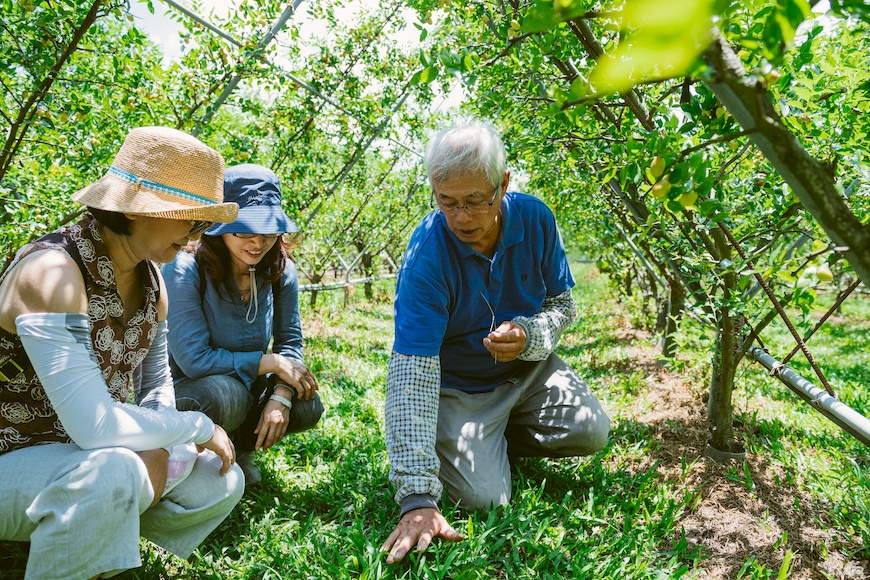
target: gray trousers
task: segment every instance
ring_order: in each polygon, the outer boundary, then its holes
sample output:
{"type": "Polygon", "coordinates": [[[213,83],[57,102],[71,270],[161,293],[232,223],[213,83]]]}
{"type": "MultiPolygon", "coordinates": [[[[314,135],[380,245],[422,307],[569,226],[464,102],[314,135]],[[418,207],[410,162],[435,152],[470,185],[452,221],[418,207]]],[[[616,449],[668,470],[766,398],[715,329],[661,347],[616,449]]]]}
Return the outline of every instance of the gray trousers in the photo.
{"type": "Polygon", "coordinates": [[[532,456],[559,457],[589,455],[601,449],[606,443],[610,425],[609,419],[585,382],[554,353],[547,359],[538,363],[524,376],[509,381],[489,392],[469,393],[454,389],[442,389],[440,395],[436,449],[441,464],[439,476],[451,501],[467,509],[484,509],[508,503],[511,497],[510,457],[532,456]]]}
{"type": "MultiPolygon", "coordinates": [[[[223,375],[213,375],[195,379],[186,377],[175,384],[176,406],[178,410],[187,411],[191,410],[202,412],[228,432],[235,443],[237,454],[253,451],[256,436],[253,431],[258,423],[262,408],[268,398],[272,394],[273,388],[264,377],[258,378],[252,388],[254,395],[236,378],[223,375]]],[[[300,432],[313,428],[318,422],[324,410],[319,396],[315,392],[315,397],[309,400],[303,400],[293,396],[288,425],[287,434],[300,432]]]]}
{"type": "Polygon", "coordinates": [[[162,499],[155,507],[148,509],[153,497],[153,490],[144,464],[135,452],[122,447],[83,450],[74,444],[50,444],[24,448],[0,455],[0,540],[31,541],[25,580],[62,579],[66,580],[87,579],[99,574],[114,573],[140,566],[139,540],[140,535],[184,559],[224,520],[241,498],[244,490],[244,476],[236,464],[223,478],[219,474],[221,460],[209,450],[200,454],[190,475],[162,499]]]}

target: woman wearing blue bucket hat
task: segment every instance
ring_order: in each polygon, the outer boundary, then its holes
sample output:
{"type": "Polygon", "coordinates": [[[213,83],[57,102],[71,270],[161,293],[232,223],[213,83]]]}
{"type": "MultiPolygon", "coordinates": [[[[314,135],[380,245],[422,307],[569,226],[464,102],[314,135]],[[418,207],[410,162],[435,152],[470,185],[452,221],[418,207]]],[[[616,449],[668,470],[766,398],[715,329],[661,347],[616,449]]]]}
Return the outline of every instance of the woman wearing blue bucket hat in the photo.
{"type": "Polygon", "coordinates": [[[244,470],[248,486],[257,483],[261,477],[252,452],[271,447],[289,433],[304,431],[316,425],[323,411],[316,379],[303,362],[303,342],[298,304],[298,284],[295,266],[288,256],[282,234],[300,231],[282,209],[279,179],[270,169],[259,165],[245,164],[226,168],[224,183],[224,200],[240,205],[236,221],[217,225],[206,231],[194,254],[180,253],[175,261],[162,267],[169,298],[169,345],[178,409],[201,411],[228,431],[236,444],[239,466],[244,470]]]}

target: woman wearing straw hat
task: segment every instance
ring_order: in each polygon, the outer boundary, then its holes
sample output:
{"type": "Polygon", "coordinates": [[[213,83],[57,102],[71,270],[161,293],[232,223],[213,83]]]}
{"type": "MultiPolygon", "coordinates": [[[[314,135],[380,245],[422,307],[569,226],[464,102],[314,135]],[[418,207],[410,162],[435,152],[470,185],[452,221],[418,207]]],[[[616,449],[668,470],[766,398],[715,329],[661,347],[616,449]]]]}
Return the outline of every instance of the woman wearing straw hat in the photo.
{"type": "Polygon", "coordinates": [[[170,327],[169,342],[178,409],[201,410],[232,434],[248,486],[261,481],[252,451],[269,448],[288,434],[312,428],[323,413],[316,379],[304,363],[296,268],[287,255],[282,234],[300,231],[282,209],[279,179],[270,169],[259,165],[246,164],[226,168],[224,183],[224,199],[240,205],[237,221],[216,225],[204,233],[195,256],[183,253],[162,269],[170,299],[168,318],[170,327]]]}
{"type": "Polygon", "coordinates": [[[238,206],[222,201],[223,158],[215,151],[180,131],[155,126],[131,130],[104,177],[73,194],[73,199],[87,206],[90,214],[74,226],[66,226],[22,248],[0,279],[0,539],[31,542],[25,578],[88,578],[140,566],[140,534],[180,557],[187,557],[230,512],[243,493],[243,474],[235,464],[235,450],[225,431],[200,412],[177,412],[167,353],[167,294],[155,262],[166,262],[214,222],[233,221],[238,206]],[[170,451],[191,449],[187,462],[170,460],[170,451]],[[125,403],[133,390],[137,405],[125,403]]]}

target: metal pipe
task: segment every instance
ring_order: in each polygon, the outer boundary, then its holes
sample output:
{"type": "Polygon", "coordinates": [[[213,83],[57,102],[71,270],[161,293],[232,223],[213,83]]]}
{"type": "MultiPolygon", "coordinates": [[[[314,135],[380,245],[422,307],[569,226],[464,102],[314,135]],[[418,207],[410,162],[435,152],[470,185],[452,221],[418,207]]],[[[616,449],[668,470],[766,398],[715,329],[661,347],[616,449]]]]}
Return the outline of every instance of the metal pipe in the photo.
{"type": "Polygon", "coordinates": [[[350,265],[345,266],[346,268],[345,283],[349,285],[351,282],[350,276],[352,272],[352,270],[356,265],[363,257],[368,249],[369,249],[370,245],[366,245],[362,251],[354,258],[350,265]]]}
{"type": "Polygon", "coordinates": [[[630,237],[624,230],[618,222],[614,221],[613,223],[619,233],[628,244],[630,248],[642,263],[648,272],[664,290],[668,290],[668,283],[656,270],[630,237]]]}
{"type": "Polygon", "coordinates": [[[188,9],[183,5],[173,0],[162,0],[171,7],[181,12],[188,17],[200,24],[232,43],[240,47],[242,46],[242,42],[236,39],[231,35],[225,32],[208,21],[202,18],[195,13],[188,9]]]}
{"type": "MultiPolygon", "coordinates": [[[[334,282],[336,283],[322,284],[300,284],[298,288],[299,292],[310,291],[336,290],[346,288],[348,282],[334,282]]],[[[356,285],[397,278],[398,274],[394,273],[377,276],[371,276],[363,278],[353,279],[349,280],[350,285],[356,285]]]]}
{"type": "Polygon", "coordinates": [[[870,447],[870,420],[835,397],[830,396],[826,391],[814,385],[772,357],[762,347],[754,346],[748,350],[748,356],[760,363],[782,382],[823,415],[865,445],[870,447]]]}
{"type": "MultiPolygon", "coordinates": [[[[198,136],[201,128],[209,123],[212,117],[217,110],[235,90],[242,78],[241,73],[235,73],[212,106],[207,110],[205,114],[196,124],[191,132],[194,137],[198,136]]],[[[303,0],[296,0],[287,6],[278,19],[258,43],[255,50],[258,53],[264,49],[276,36],[285,25],[288,20],[292,17],[303,0]]],[[[209,29],[217,30],[215,27],[209,29]]]]}

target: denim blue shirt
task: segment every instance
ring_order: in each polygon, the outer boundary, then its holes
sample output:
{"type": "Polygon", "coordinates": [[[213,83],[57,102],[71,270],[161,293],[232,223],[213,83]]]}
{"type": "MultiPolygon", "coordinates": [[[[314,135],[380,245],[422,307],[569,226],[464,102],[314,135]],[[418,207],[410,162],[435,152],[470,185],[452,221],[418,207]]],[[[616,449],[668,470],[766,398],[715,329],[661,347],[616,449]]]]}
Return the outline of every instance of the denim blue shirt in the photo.
{"type": "Polygon", "coordinates": [[[520,359],[497,364],[483,345],[483,338],[489,333],[492,320],[491,307],[495,314],[495,324],[521,316],[532,316],[540,311],[545,298],[559,296],[575,285],[552,211],[538,198],[509,191],[501,202],[502,230],[492,259],[480,254],[450,231],[443,215],[437,210],[426,216],[411,236],[398,277],[395,307],[395,338],[393,349],[400,354],[423,356],[441,355],[441,387],[475,391],[491,389],[520,374],[532,363],[520,359]]]}
{"type": "Polygon", "coordinates": [[[186,377],[197,378],[212,375],[228,375],[239,379],[249,388],[257,377],[260,359],[274,337],[271,351],[301,362],[303,358],[303,342],[298,302],[298,280],[294,264],[289,259],[274,297],[272,284],[262,278],[258,278],[258,313],[252,324],[246,321],[248,307],[236,292],[228,297],[225,292],[220,294],[208,276],[203,277],[206,286],[204,292],[200,291],[201,278],[193,255],[181,251],[174,262],[164,265],[161,270],[167,287],[169,306],[167,319],[169,328],[170,365],[175,382],[186,377]]]}

